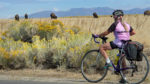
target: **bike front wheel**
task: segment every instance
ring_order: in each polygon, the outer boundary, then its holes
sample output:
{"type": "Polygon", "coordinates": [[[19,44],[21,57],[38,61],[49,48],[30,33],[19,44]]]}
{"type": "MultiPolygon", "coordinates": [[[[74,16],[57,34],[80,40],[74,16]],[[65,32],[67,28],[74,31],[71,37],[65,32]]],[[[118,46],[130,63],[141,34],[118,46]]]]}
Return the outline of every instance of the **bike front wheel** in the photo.
{"type": "Polygon", "coordinates": [[[144,81],[146,78],[149,72],[149,63],[147,58],[143,53],[143,57],[142,61],[134,61],[128,60],[127,61],[126,56],[121,57],[120,62],[120,68],[123,70],[120,71],[122,78],[128,82],[130,84],[138,84],[144,81]]]}
{"type": "Polygon", "coordinates": [[[84,56],[81,63],[81,71],[84,78],[89,82],[97,83],[98,82],[102,80],[106,76],[108,68],[107,70],[107,68],[103,68],[105,67],[105,62],[106,64],[105,59],[100,53],[99,50],[91,50],[87,52],[84,56]]]}

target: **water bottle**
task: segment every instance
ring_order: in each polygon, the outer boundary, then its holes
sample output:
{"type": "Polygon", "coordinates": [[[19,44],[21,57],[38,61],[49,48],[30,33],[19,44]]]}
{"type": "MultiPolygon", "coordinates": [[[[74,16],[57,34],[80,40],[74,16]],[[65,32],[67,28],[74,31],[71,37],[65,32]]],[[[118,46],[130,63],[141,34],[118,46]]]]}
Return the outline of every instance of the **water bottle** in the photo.
{"type": "Polygon", "coordinates": [[[118,53],[115,57],[115,59],[114,64],[117,65],[119,58],[120,54],[118,53]]]}

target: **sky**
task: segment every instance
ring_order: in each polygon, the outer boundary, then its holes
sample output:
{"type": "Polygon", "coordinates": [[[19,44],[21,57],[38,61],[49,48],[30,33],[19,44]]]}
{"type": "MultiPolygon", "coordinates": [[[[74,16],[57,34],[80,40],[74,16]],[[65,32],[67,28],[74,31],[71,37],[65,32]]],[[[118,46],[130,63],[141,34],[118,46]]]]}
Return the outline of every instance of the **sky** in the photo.
{"type": "Polygon", "coordinates": [[[0,0],[0,18],[10,18],[15,16],[13,15],[19,14],[20,16],[24,16],[25,13],[30,14],[42,11],[66,11],[72,8],[85,8],[102,7],[109,7],[115,9],[121,9],[125,10],[135,8],[145,8],[150,7],[150,0],[0,0]]]}

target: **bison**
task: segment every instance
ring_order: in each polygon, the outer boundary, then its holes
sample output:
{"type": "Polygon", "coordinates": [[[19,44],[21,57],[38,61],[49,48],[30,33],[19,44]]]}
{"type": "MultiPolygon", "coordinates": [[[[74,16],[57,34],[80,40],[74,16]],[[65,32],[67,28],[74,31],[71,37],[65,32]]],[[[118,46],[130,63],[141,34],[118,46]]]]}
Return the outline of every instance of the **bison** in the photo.
{"type": "Polygon", "coordinates": [[[56,17],[55,13],[51,13],[50,15],[51,19],[57,19],[57,15],[56,17]]]}
{"type": "Polygon", "coordinates": [[[28,14],[25,14],[24,18],[25,16],[25,19],[28,19],[28,14]]]}
{"type": "Polygon", "coordinates": [[[17,13],[15,16],[15,20],[18,21],[19,21],[19,15],[17,13]]]}
{"type": "Polygon", "coordinates": [[[150,15],[150,10],[146,10],[144,13],[144,15],[150,15]]]}
{"type": "Polygon", "coordinates": [[[94,12],[93,15],[94,18],[98,18],[98,16],[96,12],[94,12]]]}

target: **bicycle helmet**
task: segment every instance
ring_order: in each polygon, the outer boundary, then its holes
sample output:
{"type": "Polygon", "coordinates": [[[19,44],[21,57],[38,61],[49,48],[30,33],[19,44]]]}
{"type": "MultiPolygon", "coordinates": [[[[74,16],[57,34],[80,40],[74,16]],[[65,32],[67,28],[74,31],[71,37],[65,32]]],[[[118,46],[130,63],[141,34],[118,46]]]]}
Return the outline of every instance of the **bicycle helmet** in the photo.
{"type": "Polygon", "coordinates": [[[112,14],[115,16],[124,16],[124,14],[122,10],[115,10],[112,14]]]}

